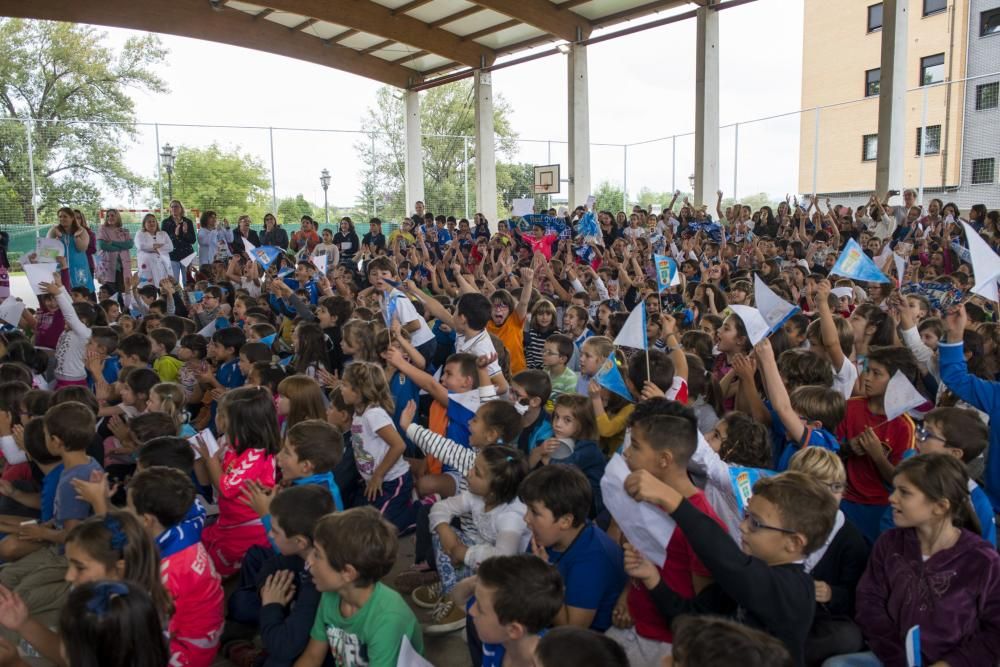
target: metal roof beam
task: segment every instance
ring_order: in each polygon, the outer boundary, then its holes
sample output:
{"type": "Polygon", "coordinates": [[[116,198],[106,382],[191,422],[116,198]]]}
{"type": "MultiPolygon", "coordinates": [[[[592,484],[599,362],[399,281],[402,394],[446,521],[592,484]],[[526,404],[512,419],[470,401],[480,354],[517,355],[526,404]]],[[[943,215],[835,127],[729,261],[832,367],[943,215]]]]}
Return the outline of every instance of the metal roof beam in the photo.
{"type": "Polygon", "coordinates": [[[470,0],[476,4],[503,14],[570,42],[575,42],[588,38],[593,28],[587,19],[573,12],[561,10],[547,0],[470,0]]]}

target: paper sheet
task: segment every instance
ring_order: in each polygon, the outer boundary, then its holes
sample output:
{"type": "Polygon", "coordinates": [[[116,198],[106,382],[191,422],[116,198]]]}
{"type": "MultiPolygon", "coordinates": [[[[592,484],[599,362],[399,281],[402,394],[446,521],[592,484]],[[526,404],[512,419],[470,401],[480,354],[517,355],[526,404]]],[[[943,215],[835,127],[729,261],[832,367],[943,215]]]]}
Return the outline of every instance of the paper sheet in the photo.
{"type": "Polygon", "coordinates": [[[41,283],[47,283],[60,282],[57,267],[50,263],[41,263],[39,264],[22,264],[23,268],[34,293],[38,295],[46,293],[40,286],[41,283]]]}
{"type": "Polygon", "coordinates": [[[637,502],[626,493],[624,486],[625,479],[631,473],[627,464],[621,454],[615,454],[608,464],[601,482],[601,489],[605,505],[630,543],[647,559],[662,568],[666,558],[666,548],[677,525],[669,515],[648,503],[637,502]]]}
{"type": "Polygon", "coordinates": [[[193,253],[179,261],[180,264],[186,268],[193,262],[196,257],[196,253],[193,253]]]}
{"type": "Polygon", "coordinates": [[[65,252],[62,242],[57,239],[44,238],[36,239],[36,261],[42,263],[56,263],[58,257],[64,256],[65,252]]]}
{"type": "Polygon", "coordinates": [[[433,667],[433,665],[419,654],[412,645],[408,636],[403,635],[396,667],[433,667]]]}
{"type": "Polygon", "coordinates": [[[586,201],[586,210],[593,210],[594,206],[596,202],[596,197],[593,195],[589,195],[586,201]]]}
{"type": "Polygon", "coordinates": [[[17,326],[25,309],[25,304],[21,301],[12,297],[8,297],[0,306],[0,319],[12,325],[17,326]]]}
{"type": "Polygon", "coordinates": [[[188,438],[188,441],[192,446],[195,456],[195,460],[201,459],[197,446],[197,439],[200,437],[208,447],[210,453],[213,457],[217,453],[220,447],[210,429],[206,428],[195,436],[188,438]]]}
{"type": "Polygon", "coordinates": [[[312,262],[321,276],[325,276],[327,271],[328,259],[328,255],[321,253],[323,254],[314,255],[311,259],[312,262]]]}
{"type": "Polygon", "coordinates": [[[512,216],[521,216],[530,215],[533,213],[534,203],[534,198],[514,198],[512,205],[512,216]]]}

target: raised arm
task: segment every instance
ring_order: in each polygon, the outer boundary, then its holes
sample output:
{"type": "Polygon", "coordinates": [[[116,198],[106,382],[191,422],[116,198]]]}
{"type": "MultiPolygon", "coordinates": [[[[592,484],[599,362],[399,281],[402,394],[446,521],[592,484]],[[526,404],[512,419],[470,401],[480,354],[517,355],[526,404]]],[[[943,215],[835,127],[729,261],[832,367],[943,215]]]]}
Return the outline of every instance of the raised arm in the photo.
{"type": "Polygon", "coordinates": [[[756,356],[764,378],[765,387],[773,408],[778,415],[790,439],[797,443],[801,441],[806,429],[793,408],[786,388],[781,378],[769,339],[765,338],[755,346],[756,356]]]}

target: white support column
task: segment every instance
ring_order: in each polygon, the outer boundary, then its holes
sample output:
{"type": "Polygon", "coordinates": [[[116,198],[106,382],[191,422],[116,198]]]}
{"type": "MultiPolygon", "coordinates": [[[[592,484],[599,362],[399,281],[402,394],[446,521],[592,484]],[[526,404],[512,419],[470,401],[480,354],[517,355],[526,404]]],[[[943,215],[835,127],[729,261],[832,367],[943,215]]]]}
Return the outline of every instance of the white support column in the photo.
{"type": "Polygon", "coordinates": [[[568,195],[568,203],[571,210],[578,205],[584,204],[587,197],[592,194],[591,187],[589,105],[587,53],[587,46],[579,44],[572,44],[567,55],[568,95],[568,178],[569,182],[568,195]]]}
{"type": "Polygon", "coordinates": [[[495,225],[497,220],[497,193],[495,151],[494,113],[492,93],[491,73],[477,70],[474,75],[476,150],[475,160],[476,170],[476,211],[484,215],[491,225],[495,225]]]}
{"type": "Polygon", "coordinates": [[[906,109],[908,17],[908,0],[883,0],[883,26],[881,32],[881,52],[877,160],[876,167],[876,190],[882,197],[890,190],[903,190],[904,162],[906,139],[905,117],[906,109]]]}
{"type": "Polygon", "coordinates": [[[410,216],[415,210],[415,202],[424,200],[424,175],[422,163],[422,131],[420,109],[419,92],[407,90],[404,94],[404,128],[406,157],[404,177],[405,183],[406,213],[410,216]]]}
{"type": "Polygon", "coordinates": [[[720,150],[719,121],[719,14],[712,6],[703,6],[697,10],[696,37],[696,89],[695,93],[696,107],[695,130],[695,173],[694,201],[696,205],[711,203],[719,186],[719,154],[720,150]]]}

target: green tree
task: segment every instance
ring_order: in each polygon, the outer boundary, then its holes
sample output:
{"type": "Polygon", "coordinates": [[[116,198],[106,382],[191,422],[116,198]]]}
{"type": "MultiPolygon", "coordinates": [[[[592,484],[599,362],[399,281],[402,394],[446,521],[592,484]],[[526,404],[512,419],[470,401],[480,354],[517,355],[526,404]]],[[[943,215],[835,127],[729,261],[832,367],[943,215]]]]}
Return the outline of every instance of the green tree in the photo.
{"type": "Polygon", "coordinates": [[[512,206],[513,199],[518,198],[533,197],[534,173],[534,165],[526,163],[502,163],[497,165],[498,214],[501,220],[509,217],[512,206]]]}
{"type": "MultiPolygon", "coordinates": [[[[421,120],[423,139],[424,198],[431,212],[446,214],[464,214],[466,196],[465,177],[468,172],[468,196],[470,216],[475,209],[474,171],[475,155],[475,127],[473,86],[471,81],[462,81],[429,89],[421,98],[421,120]]],[[[358,205],[370,211],[373,200],[378,206],[378,215],[385,220],[398,219],[406,214],[404,188],[405,164],[404,104],[391,87],[381,87],[376,94],[376,101],[362,120],[362,128],[371,135],[354,146],[364,164],[362,189],[358,196],[358,205]],[[373,148],[370,136],[375,139],[373,148]]],[[[516,149],[516,136],[510,124],[511,107],[501,94],[494,97],[494,121],[497,156],[510,158],[516,149]]],[[[502,162],[498,163],[498,178],[502,162]]]]}
{"type": "Polygon", "coordinates": [[[318,208],[319,217],[317,219],[313,205],[306,200],[302,194],[297,194],[294,198],[282,198],[278,203],[277,216],[280,224],[297,228],[302,216],[308,215],[322,223],[322,207],[318,208]]]}
{"type": "Polygon", "coordinates": [[[0,18],[0,44],[4,45],[0,61],[0,224],[34,223],[37,215],[54,220],[55,207],[63,205],[98,209],[104,191],[136,193],[146,185],[145,180],[128,168],[121,158],[136,136],[133,94],[138,91],[168,93],[165,84],[152,69],[164,61],[167,52],[157,36],[130,37],[118,53],[107,47],[108,34],[88,25],[0,18]],[[33,207],[28,154],[30,124],[33,168],[37,196],[33,207]]]}
{"type": "MultiPolygon", "coordinates": [[[[269,173],[261,160],[247,153],[242,153],[239,147],[226,151],[214,143],[204,149],[182,146],[177,149],[173,175],[173,191],[174,197],[186,202],[196,203],[202,211],[214,210],[220,219],[227,218],[234,224],[240,214],[249,214],[255,224],[262,224],[264,214],[271,206],[269,173]]],[[[167,178],[165,173],[161,176],[166,183],[167,178]]]]}
{"type": "Polygon", "coordinates": [[[625,192],[621,187],[608,181],[602,181],[598,186],[594,193],[595,201],[595,210],[600,211],[605,210],[614,213],[623,210],[623,203],[625,199],[625,192]]]}

